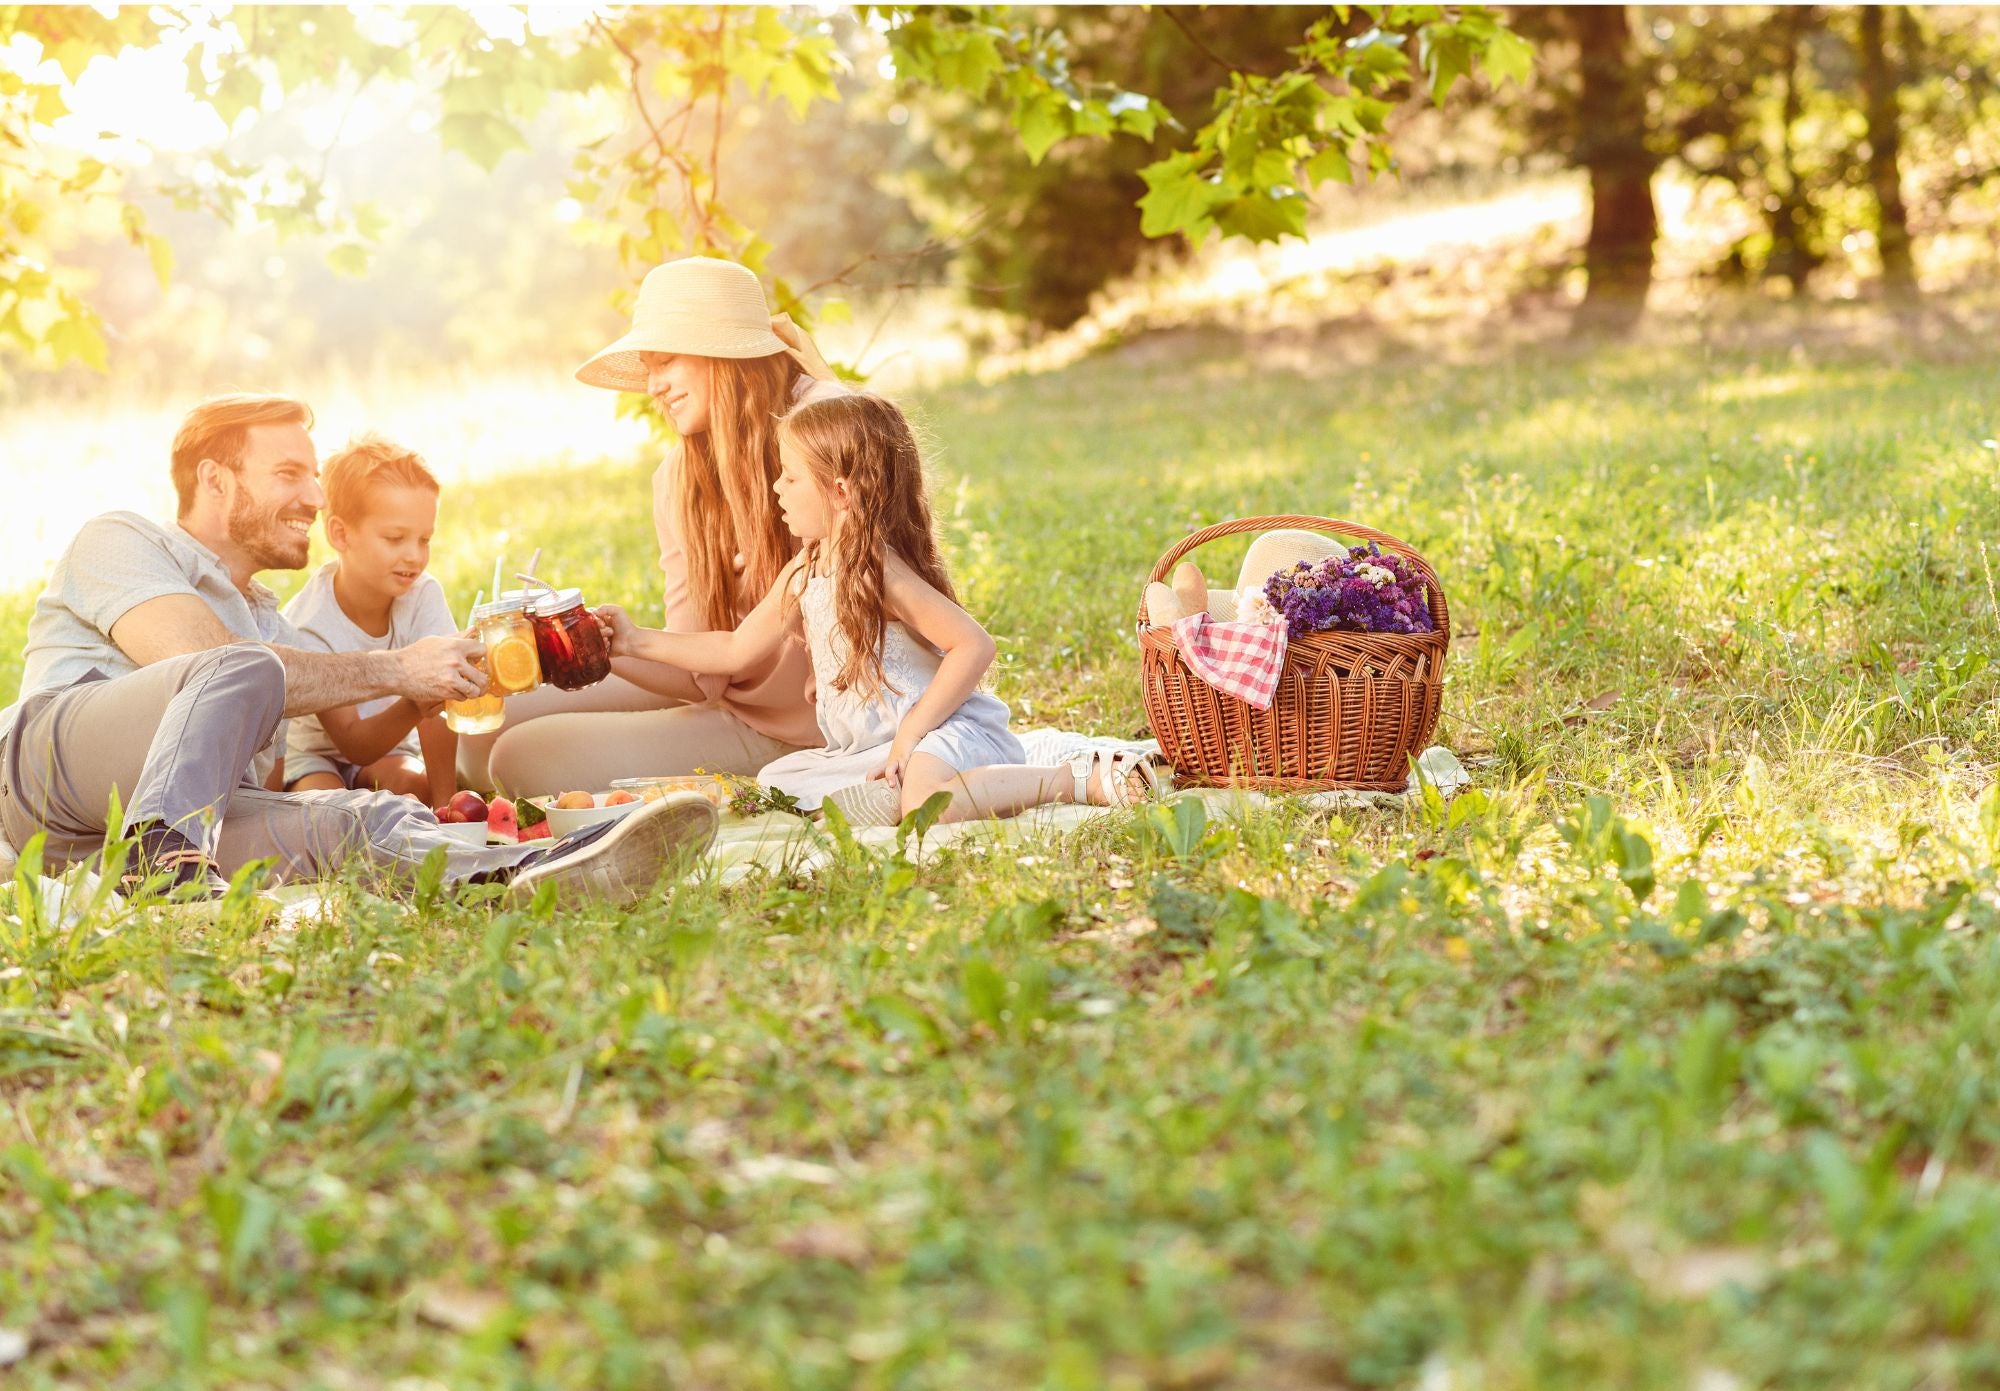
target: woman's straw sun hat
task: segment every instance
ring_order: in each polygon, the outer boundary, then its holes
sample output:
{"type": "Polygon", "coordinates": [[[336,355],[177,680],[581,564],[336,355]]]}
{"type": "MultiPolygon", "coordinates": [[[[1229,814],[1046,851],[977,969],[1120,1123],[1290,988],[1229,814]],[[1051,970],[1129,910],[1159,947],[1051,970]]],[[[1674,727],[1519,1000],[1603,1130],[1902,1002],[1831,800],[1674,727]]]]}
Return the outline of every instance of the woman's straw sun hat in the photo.
{"type": "Polygon", "coordinates": [[[639,290],[630,331],[591,357],[574,375],[588,385],[638,393],[646,390],[646,373],[639,355],[645,351],[733,359],[759,358],[793,350],[775,334],[764,291],[755,274],[743,265],[711,257],[687,257],[659,265],[646,275],[639,290]]]}

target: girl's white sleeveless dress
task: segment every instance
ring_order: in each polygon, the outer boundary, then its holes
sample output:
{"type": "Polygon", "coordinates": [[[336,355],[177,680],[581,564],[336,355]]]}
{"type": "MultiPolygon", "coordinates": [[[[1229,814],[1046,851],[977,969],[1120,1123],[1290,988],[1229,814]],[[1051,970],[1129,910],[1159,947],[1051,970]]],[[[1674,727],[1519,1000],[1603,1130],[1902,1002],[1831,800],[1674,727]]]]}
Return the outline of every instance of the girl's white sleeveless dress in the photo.
{"type": "MultiPolygon", "coordinates": [[[[883,688],[866,697],[834,689],[833,680],[846,661],[850,646],[836,619],[831,578],[813,575],[800,593],[800,610],[814,674],[817,719],[826,747],[796,751],[763,767],[758,780],[796,797],[802,810],[816,809],[825,795],[862,781],[882,767],[903,718],[936,676],[942,657],[898,622],[885,623],[882,646],[883,688]]],[[[1008,726],[1010,711],[1003,701],[987,692],[977,691],[917,745],[916,752],[935,756],[956,770],[1025,762],[1025,750],[1008,726]]]]}

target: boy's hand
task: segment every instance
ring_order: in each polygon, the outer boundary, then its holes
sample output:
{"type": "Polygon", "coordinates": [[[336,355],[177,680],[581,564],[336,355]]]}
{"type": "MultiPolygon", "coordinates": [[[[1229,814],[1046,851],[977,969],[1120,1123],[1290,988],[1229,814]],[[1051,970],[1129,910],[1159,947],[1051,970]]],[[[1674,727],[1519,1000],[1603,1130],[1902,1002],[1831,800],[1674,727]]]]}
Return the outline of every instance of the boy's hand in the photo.
{"type": "Polygon", "coordinates": [[[637,626],[621,606],[613,604],[596,606],[592,611],[610,649],[610,655],[614,657],[624,657],[633,655],[631,648],[633,637],[638,631],[637,626]]]}
{"type": "Polygon", "coordinates": [[[485,692],[488,676],[470,659],[484,653],[483,643],[454,636],[435,636],[422,639],[396,651],[399,691],[420,706],[442,701],[468,699],[485,692]]]}

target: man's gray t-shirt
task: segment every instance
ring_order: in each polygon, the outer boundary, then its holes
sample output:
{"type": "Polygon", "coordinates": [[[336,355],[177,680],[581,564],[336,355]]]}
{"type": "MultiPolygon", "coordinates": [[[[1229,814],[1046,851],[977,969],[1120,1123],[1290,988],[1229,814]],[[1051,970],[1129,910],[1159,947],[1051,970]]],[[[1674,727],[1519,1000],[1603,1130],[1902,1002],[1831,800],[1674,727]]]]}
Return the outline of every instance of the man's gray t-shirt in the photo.
{"type": "MultiPolygon", "coordinates": [[[[420,576],[411,591],[392,600],[388,633],[379,636],[365,632],[342,611],[333,587],[340,561],[331,561],[319,568],[282,612],[300,633],[299,646],[334,653],[366,652],[399,649],[426,637],[455,634],[458,630],[441,583],[429,573],[420,576]]],[[[344,761],[345,756],[326,733],[318,716],[305,716],[292,721],[288,753],[296,760],[308,756],[344,761]]],[[[357,719],[367,719],[388,708],[398,697],[390,696],[358,703],[354,708],[357,719]]],[[[392,752],[421,757],[419,738],[413,729],[392,752]]]]}
{"type": "MultiPolygon", "coordinates": [[[[42,691],[64,689],[94,674],[115,678],[139,668],[109,637],[112,626],[138,604],[166,595],[189,594],[204,601],[227,630],[242,640],[298,646],[299,633],[280,611],[276,594],[253,580],[249,596],[237,588],[219,557],[179,526],[165,527],[131,511],[107,513],[87,521],[58,561],[29,621],[24,666],[16,705],[0,711],[0,740],[12,729],[19,703],[42,691]]],[[[265,781],[286,744],[286,722],[281,721],[272,742],[260,752],[249,773],[259,784],[265,781]]]]}

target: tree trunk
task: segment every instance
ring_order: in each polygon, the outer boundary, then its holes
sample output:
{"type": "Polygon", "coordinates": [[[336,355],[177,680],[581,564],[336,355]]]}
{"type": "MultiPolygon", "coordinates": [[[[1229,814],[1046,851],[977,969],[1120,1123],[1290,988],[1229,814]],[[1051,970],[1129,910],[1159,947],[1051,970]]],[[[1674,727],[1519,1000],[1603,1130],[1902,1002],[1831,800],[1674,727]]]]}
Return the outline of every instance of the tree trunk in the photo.
{"type": "MultiPolygon", "coordinates": [[[[1869,144],[1867,175],[1878,206],[1879,221],[1878,240],[1884,293],[1893,300],[1909,300],[1917,294],[1906,207],[1901,192],[1900,155],[1899,70],[1892,65],[1885,46],[1884,24],[1885,9],[1898,8],[1867,5],[1861,8],[1859,38],[1862,83],[1869,144]]],[[[1905,14],[1899,25],[1899,36],[1907,41],[1911,27],[1905,14]]]]}
{"type": "Polygon", "coordinates": [[[1591,188],[1591,221],[1584,253],[1587,287],[1574,324],[1575,329],[1623,331],[1641,316],[1651,280],[1658,223],[1650,182],[1658,161],[1645,144],[1645,84],[1633,57],[1627,6],[1614,5],[1567,10],[1579,48],[1581,87],[1574,155],[1576,163],[1588,171],[1591,188]]]}
{"type": "Polygon", "coordinates": [[[1804,292],[1806,277],[1818,261],[1806,245],[1804,236],[1811,211],[1795,164],[1792,136],[1801,108],[1798,77],[1799,52],[1803,36],[1812,19],[1813,7],[1803,6],[1782,11],[1771,21],[1780,27],[1780,57],[1777,68],[1785,84],[1779,126],[1780,147],[1776,166],[1779,176],[1778,205],[1769,218],[1773,246],[1765,268],[1765,276],[1785,278],[1795,296],[1804,292]]]}

